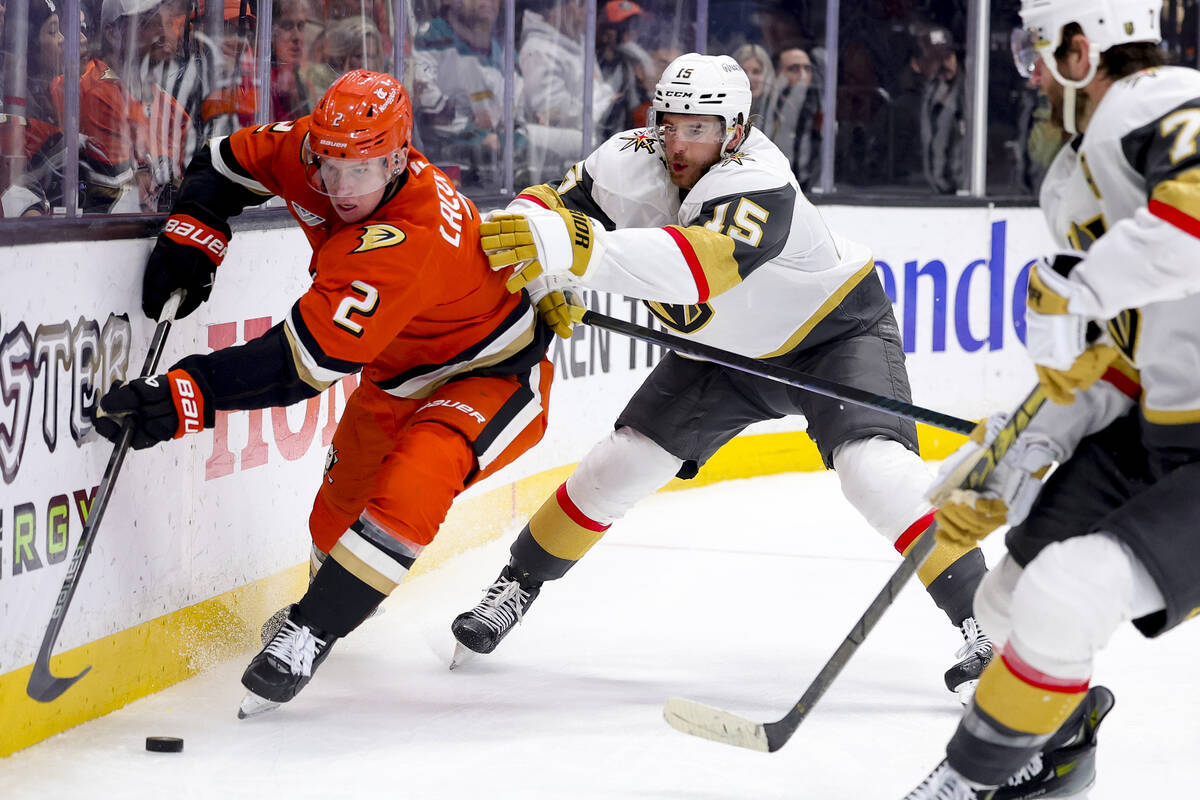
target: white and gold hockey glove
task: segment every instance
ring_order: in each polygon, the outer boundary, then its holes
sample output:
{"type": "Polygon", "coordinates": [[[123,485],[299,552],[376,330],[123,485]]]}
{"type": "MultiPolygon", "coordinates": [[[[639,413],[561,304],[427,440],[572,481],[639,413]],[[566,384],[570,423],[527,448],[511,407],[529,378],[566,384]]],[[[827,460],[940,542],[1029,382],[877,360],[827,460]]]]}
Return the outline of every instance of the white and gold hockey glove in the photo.
{"type": "Polygon", "coordinates": [[[1026,517],[1042,486],[1041,479],[1052,464],[1064,457],[1055,443],[1044,435],[1027,432],[1018,437],[978,491],[961,489],[961,484],[1007,422],[1009,414],[999,413],[977,425],[969,440],[944,461],[926,497],[939,509],[935,516],[937,538],[965,546],[973,546],[1000,526],[1018,524],[1026,517]]]}
{"type": "Polygon", "coordinates": [[[1034,362],[1042,388],[1048,398],[1059,404],[1066,405],[1074,402],[1076,391],[1085,390],[1101,378],[1118,353],[1110,344],[1089,344],[1087,336],[1088,318],[1070,311],[1071,301],[1082,287],[1066,277],[1085,257],[1082,252],[1066,251],[1050,257],[1042,257],[1030,272],[1028,289],[1026,323],[1026,346],[1034,362]]]}
{"type": "Polygon", "coordinates": [[[584,279],[598,250],[594,222],[584,213],[564,208],[551,210],[530,210],[519,214],[501,213],[491,215],[480,225],[481,245],[493,270],[511,270],[505,286],[512,292],[518,292],[531,281],[544,274],[571,273],[578,282],[584,279]]]}
{"type": "Polygon", "coordinates": [[[575,290],[576,285],[574,275],[569,273],[543,274],[529,281],[524,287],[542,320],[561,338],[570,339],[573,332],[573,326],[580,321],[586,308],[575,290]]]}

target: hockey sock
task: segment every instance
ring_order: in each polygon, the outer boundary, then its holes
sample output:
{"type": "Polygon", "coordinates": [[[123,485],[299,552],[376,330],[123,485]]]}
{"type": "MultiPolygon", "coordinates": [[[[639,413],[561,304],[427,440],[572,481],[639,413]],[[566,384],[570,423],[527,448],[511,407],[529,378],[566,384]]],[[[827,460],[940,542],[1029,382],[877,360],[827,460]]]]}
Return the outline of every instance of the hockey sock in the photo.
{"type": "Polygon", "coordinates": [[[301,615],[315,627],[333,638],[346,635],[364,621],[387,595],[363,580],[340,563],[336,553],[324,560],[299,604],[301,615]]]}
{"type": "Polygon", "coordinates": [[[560,578],[601,538],[611,523],[591,519],[582,512],[569,497],[565,482],[557,490],[554,496],[548,498],[523,529],[511,549],[511,554],[524,571],[536,582],[560,578]]]}
{"type": "Polygon", "coordinates": [[[1088,680],[1060,679],[1039,671],[1020,658],[1010,644],[984,671],[971,704],[947,747],[947,753],[951,766],[968,779],[990,786],[1001,785],[1026,764],[1071,718],[1086,696],[1088,680]]]}

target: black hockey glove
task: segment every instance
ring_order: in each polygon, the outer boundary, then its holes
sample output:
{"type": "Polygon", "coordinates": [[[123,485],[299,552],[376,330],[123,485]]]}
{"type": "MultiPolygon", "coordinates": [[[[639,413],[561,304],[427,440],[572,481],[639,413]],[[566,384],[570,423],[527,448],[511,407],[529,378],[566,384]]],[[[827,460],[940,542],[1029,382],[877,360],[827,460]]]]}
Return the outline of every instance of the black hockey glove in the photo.
{"type": "Polygon", "coordinates": [[[209,298],[216,270],[225,256],[231,231],[227,223],[215,216],[189,206],[191,214],[175,212],[169,217],[147,262],[143,283],[142,309],[148,317],[157,321],[167,300],[174,291],[182,289],[185,293],[175,319],[184,318],[209,298]]]}
{"type": "Polygon", "coordinates": [[[93,421],[98,433],[114,443],[119,440],[124,422],[131,417],[133,421],[133,449],[143,449],[165,441],[202,430],[214,424],[214,411],[204,395],[203,389],[189,373],[180,369],[174,369],[163,375],[138,379],[122,384],[115,384],[103,397],[93,421]]]}

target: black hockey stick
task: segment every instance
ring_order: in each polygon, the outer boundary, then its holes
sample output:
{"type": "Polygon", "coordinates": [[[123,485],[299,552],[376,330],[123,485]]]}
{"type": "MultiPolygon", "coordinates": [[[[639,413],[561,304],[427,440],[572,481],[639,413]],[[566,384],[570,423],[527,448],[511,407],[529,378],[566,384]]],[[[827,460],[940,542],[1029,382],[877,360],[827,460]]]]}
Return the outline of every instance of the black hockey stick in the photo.
{"type": "Polygon", "coordinates": [[[973,422],[788,368],[731,352],[698,342],[692,342],[676,336],[587,310],[582,313],[580,320],[584,323],[668,348],[681,354],[697,356],[717,364],[833,398],[966,435],[976,427],[973,422]]]}
{"type": "MultiPolygon", "coordinates": [[[[54,701],[89,671],[90,665],[73,677],[57,677],[50,670],[49,659],[61,629],[66,612],[78,587],[79,577],[89,555],[111,494],[112,489],[132,440],[133,432],[133,418],[123,421],[120,437],[113,449],[86,520],[81,536],[68,567],[66,577],[59,593],[27,684],[27,694],[34,700],[46,703],[54,701]]],[[[141,373],[141,378],[154,374],[173,320],[183,296],[182,292],[175,292],[164,305],[162,319],[156,326],[141,373]]]]}
{"type": "MultiPolygon", "coordinates": [[[[671,726],[685,733],[723,743],[766,752],[775,752],[787,742],[840,673],[911,576],[932,550],[935,542],[933,526],[915,543],[900,565],[805,691],[797,703],[780,719],[773,722],[759,723],[725,711],[683,698],[670,698],[664,706],[664,717],[671,726]]],[[[982,485],[1046,399],[1039,385],[1023,402],[987,450],[982,451],[976,460],[966,462],[950,478],[963,474],[958,485],[964,489],[976,489],[982,485]]]]}

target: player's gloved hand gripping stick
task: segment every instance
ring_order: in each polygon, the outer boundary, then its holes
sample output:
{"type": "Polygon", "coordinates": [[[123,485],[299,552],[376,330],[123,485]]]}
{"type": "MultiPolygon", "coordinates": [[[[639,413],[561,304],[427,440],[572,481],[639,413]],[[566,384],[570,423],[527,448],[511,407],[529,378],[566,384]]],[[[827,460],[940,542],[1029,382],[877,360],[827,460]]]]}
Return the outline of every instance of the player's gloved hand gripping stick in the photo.
{"type": "MultiPolygon", "coordinates": [[[[775,752],[786,743],[839,674],[911,576],[932,550],[935,542],[935,525],[919,539],[794,706],[780,720],[761,723],[687,699],[671,697],[664,706],[664,717],[671,726],[686,733],[723,743],[766,752],[775,752]]],[[[985,448],[981,448],[972,461],[960,465],[961,489],[975,491],[981,488],[1036,413],[1047,400],[1040,383],[1021,404],[985,448]]]]}
{"type": "MultiPolygon", "coordinates": [[[[67,569],[67,575],[59,592],[27,685],[27,694],[34,700],[47,703],[55,700],[89,671],[90,665],[72,677],[58,677],[51,672],[49,662],[50,656],[60,632],[67,609],[78,586],[80,575],[89,555],[111,494],[113,486],[134,437],[134,419],[128,416],[122,423],[119,435],[100,482],[80,538],[67,569]]],[[[183,291],[175,291],[168,298],[162,309],[161,319],[153,335],[147,356],[141,371],[143,377],[154,375],[170,328],[184,296],[183,291]]]]}

